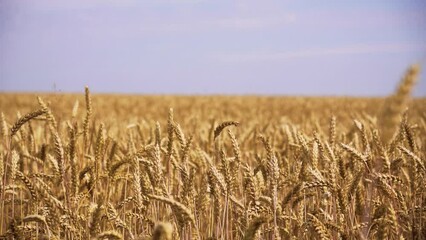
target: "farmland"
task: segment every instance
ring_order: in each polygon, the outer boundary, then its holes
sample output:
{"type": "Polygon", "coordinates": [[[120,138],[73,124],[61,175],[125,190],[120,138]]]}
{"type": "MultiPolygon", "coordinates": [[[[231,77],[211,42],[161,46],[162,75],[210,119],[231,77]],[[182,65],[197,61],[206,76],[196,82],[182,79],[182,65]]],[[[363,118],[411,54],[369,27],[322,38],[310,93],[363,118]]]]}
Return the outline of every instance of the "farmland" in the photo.
{"type": "Polygon", "coordinates": [[[386,98],[218,96],[155,96],[105,95],[91,94],[88,88],[80,94],[22,94],[4,93],[0,95],[1,127],[0,158],[0,216],[0,235],[8,239],[320,239],[424,239],[426,235],[425,149],[426,145],[426,98],[409,99],[410,71],[393,96],[386,98]]]}

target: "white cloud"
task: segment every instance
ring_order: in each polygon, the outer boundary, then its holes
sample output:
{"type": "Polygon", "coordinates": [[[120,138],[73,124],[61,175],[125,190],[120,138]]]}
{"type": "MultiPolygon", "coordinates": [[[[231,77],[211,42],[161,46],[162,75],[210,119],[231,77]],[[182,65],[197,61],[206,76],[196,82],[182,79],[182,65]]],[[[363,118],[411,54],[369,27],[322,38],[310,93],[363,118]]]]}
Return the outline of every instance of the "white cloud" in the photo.
{"type": "Polygon", "coordinates": [[[253,29],[269,27],[280,26],[286,25],[294,22],[296,18],[294,14],[288,14],[282,17],[271,18],[265,17],[249,17],[241,18],[243,17],[234,18],[220,19],[213,21],[207,22],[207,24],[213,26],[226,28],[247,29],[253,29]]]}
{"type": "Polygon", "coordinates": [[[250,62],[273,61],[290,60],[295,59],[319,57],[324,57],[344,55],[364,54],[379,53],[398,53],[415,51],[426,52],[426,44],[382,44],[378,45],[357,45],[334,48],[318,48],[284,52],[264,52],[242,53],[226,53],[215,55],[214,58],[223,62],[250,62]]]}
{"type": "Polygon", "coordinates": [[[173,22],[171,19],[165,20],[158,22],[151,20],[139,22],[135,21],[129,22],[129,21],[124,24],[117,24],[113,22],[108,22],[111,24],[105,25],[105,21],[109,21],[108,19],[104,21],[99,21],[96,19],[91,19],[91,22],[96,24],[96,28],[99,33],[103,28],[106,32],[121,32],[118,35],[134,36],[158,34],[192,33],[233,30],[231,31],[246,31],[273,28],[278,28],[292,24],[296,19],[294,14],[289,14],[278,18],[258,17],[223,17],[203,19],[198,21],[191,19],[187,19],[173,22]]]}
{"type": "Polygon", "coordinates": [[[208,0],[156,0],[157,3],[175,4],[195,4],[203,2],[205,2],[208,0]]]}
{"type": "Polygon", "coordinates": [[[52,11],[64,11],[77,10],[98,9],[104,7],[110,7],[119,8],[123,7],[127,8],[135,5],[138,1],[130,0],[82,0],[66,1],[44,0],[33,1],[29,0],[25,0],[16,3],[20,4],[24,7],[29,7],[33,10],[52,11]]]}
{"type": "Polygon", "coordinates": [[[206,19],[198,21],[172,22],[154,23],[150,25],[142,25],[141,32],[156,32],[160,33],[177,32],[193,32],[200,31],[223,30],[229,29],[238,30],[250,30],[261,29],[271,27],[275,27],[284,26],[292,23],[296,20],[294,14],[289,14],[282,17],[277,18],[259,17],[232,17],[228,18],[206,19]]]}

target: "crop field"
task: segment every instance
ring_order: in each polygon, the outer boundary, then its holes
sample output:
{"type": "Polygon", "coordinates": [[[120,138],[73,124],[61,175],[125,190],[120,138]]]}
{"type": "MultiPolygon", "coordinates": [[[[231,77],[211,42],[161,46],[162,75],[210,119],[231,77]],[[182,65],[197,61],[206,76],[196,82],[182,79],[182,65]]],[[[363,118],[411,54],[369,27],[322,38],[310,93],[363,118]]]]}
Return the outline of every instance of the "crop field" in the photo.
{"type": "Polygon", "coordinates": [[[0,195],[0,239],[225,239],[426,239],[426,98],[409,98],[419,69],[414,66],[408,70],[394,94],[386,98],[216,96],[140,96],[91,94],[88,87],[80,94],[0,94],[0,195]]]}

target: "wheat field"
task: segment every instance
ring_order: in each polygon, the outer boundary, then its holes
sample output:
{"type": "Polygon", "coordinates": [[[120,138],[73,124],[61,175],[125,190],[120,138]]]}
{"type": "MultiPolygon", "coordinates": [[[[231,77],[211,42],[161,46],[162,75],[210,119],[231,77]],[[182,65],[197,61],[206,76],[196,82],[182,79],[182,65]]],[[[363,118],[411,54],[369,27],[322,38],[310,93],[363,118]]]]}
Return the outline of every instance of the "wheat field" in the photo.
{"type": "Polygon", "coordinates": [[[0,158],[0,239],[245,239],[426,239],[426,163],[425,158],[426,136],[426,98],[409,98],[419,69],[415,65],[407,71],[395,93],[387,98],[336,98],[229,96],[136,96],[90,94],[88,87],[83,94],[0,94],[1,127],[0,158]]]}

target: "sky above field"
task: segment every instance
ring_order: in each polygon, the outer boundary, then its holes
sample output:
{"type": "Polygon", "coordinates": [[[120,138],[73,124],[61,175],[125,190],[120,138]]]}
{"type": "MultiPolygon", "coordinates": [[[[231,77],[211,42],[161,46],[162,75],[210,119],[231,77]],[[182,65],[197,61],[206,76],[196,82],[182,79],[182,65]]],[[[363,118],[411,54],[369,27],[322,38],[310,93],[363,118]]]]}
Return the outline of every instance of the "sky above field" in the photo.
{"type": "Polygon", "coordinates": [[[0,0],[0,91],[36,91],[83,92],[86,84],[94,92],[136,93],[147,94],[255,94],[382,96],[392,93],[409,64],[419,62],[423,65],[423,73],[415,91],[416,96],[426,96],[426,0],[389,0],[319,1],[285,0],[276,1],[242,0],[237,1],[221,0],[159,0],[155,1],[101,0],[50,1],[45,0],[0,0]]]}

